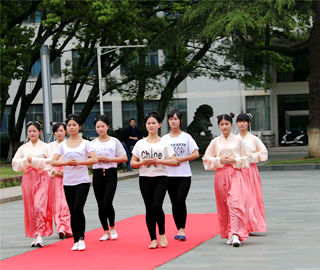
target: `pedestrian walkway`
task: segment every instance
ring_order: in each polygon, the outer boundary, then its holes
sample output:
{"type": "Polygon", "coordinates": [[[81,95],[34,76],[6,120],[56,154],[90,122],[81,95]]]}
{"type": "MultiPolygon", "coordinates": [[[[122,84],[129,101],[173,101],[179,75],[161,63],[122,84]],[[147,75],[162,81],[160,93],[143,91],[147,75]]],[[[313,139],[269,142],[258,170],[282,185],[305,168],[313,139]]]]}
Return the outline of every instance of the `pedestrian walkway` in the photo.
{"type": "MultiPolygon", "coordinates": [[[[268,232],[248,239],[240,248],[234,248],[225,244],[225,240],[220,239],[220,236],[215,237],[177,258],[159,267],[159,269],[246,269],[302,269],[319,269],[320,261],[320,250],[317,239],[320,234],[320,213],[319,209],[320,203],[320,170],[309,170],[307,171],[274,171],[261,173],[268,232]]],[[[23,210],[22,200],[5,203],[0,205],[1,216],[0,229],[1,246],[0,251],[1,259],[6,258],[32,250],[29,246],[30,240],[24,237],[23,210]]],[[[211,213],[216,212],[216,208],[214,194],[213,171],[204,171],[201,162],[197,161],[192,163],[193,173],[192,184],[187,202],[189,213],[211,213]]],[[[134,176],[131,180],[119,181],[114,203],[116,212],[116,220],[119,220],[146,213],[139,189],[138,178],[134,176]]],[[[91,188],[85,208],[87,231],[101,227],[97,212],[97,205],[91,188]]],[[[55,234],[45,239],[45,245],[59,241],[58,236],[55,234]]],[[[171,213],[171,205],[167,195],[164,204],[165,213],[171,213]]],[[[102,269],[108,269],[108,262],[101,262],[102,269]]],[[[190,230],[201,230],[201,227],[191,228],[187,226],[186,233],[190,230]]],[[[107,252],[112,243],[108,243],[107,252]]],[[[134,242],[134,232],[131,237],[134,242]]],[[[168,239],[169,243],[175,239],[168,239]]],[[[146,236],[148,240],[148,234],[146,229],[146,236]]]]}
{"type": "MultiPolygon", "coordinates": [[[[6,203],[11,201],[20,200],[22,199],[22,193],[21,186],[14,186],[12,187],[4,188],[0,189],[0,204],[2,203],[6,203]]],[[[132,170],[134,171],[129,171],[125,172],[121,171],[118,172],[118,180],[126,180],[126,179],[134,177],[138,175],[138,170],[132,170]]]]}

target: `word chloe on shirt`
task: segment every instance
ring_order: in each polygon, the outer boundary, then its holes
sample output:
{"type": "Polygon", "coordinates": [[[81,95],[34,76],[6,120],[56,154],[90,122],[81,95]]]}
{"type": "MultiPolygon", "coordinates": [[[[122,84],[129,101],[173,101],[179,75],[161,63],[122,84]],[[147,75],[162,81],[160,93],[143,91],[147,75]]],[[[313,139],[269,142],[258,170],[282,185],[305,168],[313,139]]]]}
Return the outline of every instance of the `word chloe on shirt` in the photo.
{"type": "MultiPolygon", "coordinates": [[[[148,143],[145,138],[138,141],[135,145],[133,149],[132,154],[140,160],[144,159],[148,159],[156,157],[160,159],[170,159],[175,153],[172,147],[167,141],[162,138],[159,142],[155,143],[148,143]]],[[[144,165],[139,168],[139,175],[142,176],[152,177],[161,176],[167,176],[168,174],[167,169],[166,171],[166,166],[159,164],[155,165],[144,165]]]]}

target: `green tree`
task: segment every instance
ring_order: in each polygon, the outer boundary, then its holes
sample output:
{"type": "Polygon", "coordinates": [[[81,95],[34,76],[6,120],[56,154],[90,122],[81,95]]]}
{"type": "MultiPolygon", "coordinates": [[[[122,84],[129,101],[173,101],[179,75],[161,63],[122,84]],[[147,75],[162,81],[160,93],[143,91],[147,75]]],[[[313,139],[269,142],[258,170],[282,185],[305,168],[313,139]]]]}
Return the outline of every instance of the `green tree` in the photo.
{"type": "Polygon", "coordinates": [[[239,64],[245,67],[246,72],[235,72],[236,76],[246,84],[256,85],[270,88],[274,79],[271,75],[271,69],[278,71],[285,71],[294,70],[290,55],[294,52],[308,51],[309,55],[309,124],[308,128],[309,142],[309,154],[316,157],[320,156],[320,83],[319,79],[320,65],[320,2],[308,0],[303,1],[287,0],[279,0],[273,1],[269,0],[249,1],[242,0],[236,1],[213,1],[203,0],[198,2],[196,6],[185,15],[186,21],[194,25],[193,29],[195,38],[218,40],[216,47],[227,62],[231,63],[230,70],[239,64]]]}

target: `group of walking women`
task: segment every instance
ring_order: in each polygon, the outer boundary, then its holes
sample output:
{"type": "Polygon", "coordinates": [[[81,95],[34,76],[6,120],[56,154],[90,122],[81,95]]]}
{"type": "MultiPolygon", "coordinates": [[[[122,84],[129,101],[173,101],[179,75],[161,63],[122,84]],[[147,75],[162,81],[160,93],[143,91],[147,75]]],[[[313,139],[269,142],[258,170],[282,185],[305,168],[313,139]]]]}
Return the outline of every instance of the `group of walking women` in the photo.
{"type": "MultiPolygon", "coordinates": [[[[92,165],[94,193],[98,204],[98,215],[104,231],[99,241],[118,239],[118,234],[115,228],[115,211],[113,207],[113,200],[117,185],[117,163],[127,162],[127,155],[120,141],[108,135],[109,123],[107,116],[102,115],[95,117],[95,126],[98,137],[90,142],[79,135],[82,122],[78,115],[70,114],[65,122],[53,123],[52,130],[56,140],[49,144],[42,142],[40,138],[42,128],[40,122],[27,122],[27,133],[29,140],[18,149],[12,161],[13,170],[24,171],[22,181],[25,221],[25,232],[27,237],[33,238],[32,247],[43,247],[43,237],[51,235],[53,217],[60,238],[73,235],[74,243],[71,250],[76,251],[85,250],[85,224],[84,207],[90,187],[88,167],[92,165]]],[[[149,248],[165,247],[169,244],[165,234],[165,215],[162,207],[167,190],[171,201],[173,215],[177,230],[174,239],[181,241],[188,240],[185,231],[187,216],[186,200],[191,184],[191,171],[189,162],[199,157],[198,146],[190,135],[181,130],[182,114],[177,110],[167,113],[170,133],[162,137],[158,136],[161,120],[157,112],[150,112],[145,117],[145,124],[148,135],[136,143],[132,151],[131,167],[139,169],[139,185],[146,210],[146,223],[151,240],[149,248]],[[158,225],[159,239],[156,231],[158,225]]],[[[259,139],[247,132],[250,121],[248,114],[240,114],[237,119],[240,133],[237,137],[231,133],[232,117],[227,114],[218,116],[218,124],[222,134],[210,143],[203,158],[204,168],[210,170],[215,170],[215,189],[221,237],[228,238],[227,243],[238,247],[248,236],[249,232],[264,232],[266,228],[260,178],[255,163],[267,159],[267,150],[259,139]]]]}

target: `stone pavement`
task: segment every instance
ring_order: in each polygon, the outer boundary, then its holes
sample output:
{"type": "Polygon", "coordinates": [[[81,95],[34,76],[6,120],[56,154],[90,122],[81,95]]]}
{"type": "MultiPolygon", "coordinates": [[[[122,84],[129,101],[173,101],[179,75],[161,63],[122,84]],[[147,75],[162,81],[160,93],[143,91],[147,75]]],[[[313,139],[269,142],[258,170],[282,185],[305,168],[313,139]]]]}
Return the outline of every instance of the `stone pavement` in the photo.
{"type": "MultiPolygon", "coordinates": [[[[235,248],[226,245],[224,240],[217,236],[177,258],[159,267],[159,269],[274,269],[319,269],[320,259],[319,237],[320,233],[320,170],[308,170],[306,171],[281,171],[261,172],[268,230],[267,234],[251,237],[239,248],[235,248]]],[[[0,204],[1,217],[0,228],[1,245],[0,250],[0,258],[4,259],[31,250],[29,246],[30,240],[24,237],[23,208],[22,200],[0,204]]],[[[213,171],[204,171],[201,162],[196,161],[192,163],[193,173],[192,184],[187,201],[189,213],[199,213],[216,212],[213,182],[213,171]]],[[[116,219],[121,220],[139,214],[143,214],[145,211],[138,185],[138,177],[123,181],[119,181],[114,203],[116,211],[116,219]]],[[[97,213],[97,205],[91,188],[85,208],[85,212],[87,223],[86,230],[97,229],[100,225],[97,213]]],[[[171,208],[168,196],[167,195],[163,206],[166,213],[171,213],[171,208]]],[[[59,240],[56,234],[45,239],[45,244],[49,244],[59,240]]],[[[187,228],[187,232],[191,230],[201,230],[201,228],[187,228]]],[[[169,246],[171,241],[176,241],[169,238],[169,246]]],[[[107,269],[107,262],[104,268],[107,269]]]]}

